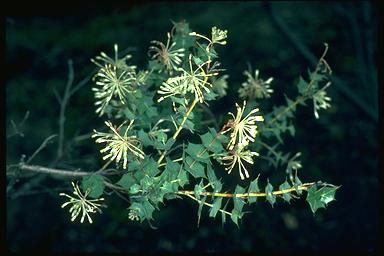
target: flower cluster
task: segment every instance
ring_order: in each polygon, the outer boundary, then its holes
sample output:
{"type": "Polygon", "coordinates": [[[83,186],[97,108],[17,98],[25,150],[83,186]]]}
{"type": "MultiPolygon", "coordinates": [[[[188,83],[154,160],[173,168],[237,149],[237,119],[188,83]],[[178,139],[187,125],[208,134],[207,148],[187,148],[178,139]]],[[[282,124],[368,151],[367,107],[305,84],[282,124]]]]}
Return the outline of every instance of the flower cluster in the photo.
{"type": "Polygon", "coordinates": [[[160,102],[168,97],[172,96],[177,95],[185,96],[187,92],[192,92],[197,100],[198,98],[201,103],[204,101],[203,89],[206,93],[210,92],[209,88],[213,85],[207,81],[210,76],[214,76],[219,73],[213,73],[207,74],[203,68],[204,66],[209,64],[212,61],[207,61],[198,65],[194,70],[192,60],[192,55],[189,55],[189,69],[188,71],[183,68],[178,69],[183,73],[179,76],[175,77],[171,77],[161,85],[157,93],[164,96],[159,97],[158,102],[160,102]]]}
{"type": "Polygon", "coordinates": [[[89,196],[90,190],[88,190],[83,194],[77,184],[75,185],[73,181],[72,184],[74,190],[73,193],[76,197],[63,193],[58,194],[61,196],[64,196],[70,199],[69,201],[62,204],[61,208],[63,208],[67,206],[68,205],[72,204],[72,207],[68,210],[71,214],[71,221],[74,221],[80,213],[81,212],[82,212],[82,216],[80,220],[82,224],[86,215],[89,222],[90,223],[92,223],[92,219],[89,214],[89,213],[93,213],[97,212],[101,213],[101,209],[99,208],[103,206],[103,205],[96,202],[100,202],[104,200],[104,198],[92,199],[87,199],[88,194],[89,196]]]}
{"type": "Polygon", "coordinates": [[[153,45],[149,47],[149,54],[153,53],[152,58],[156,60],[160,63],[164,65],[168,71],[170,71],[177,70],[179,65],[181,64],[185,49],[183,48],[175,49],[176,43],[177,42],[170,43],[171,36],[170,33],[167,33],[167,42],[165,46],[162,42],[161,42],[154,40],[150,42],[155,45],[153,45]]]}
{"type": "Polygon", "coordinates": [[[226,155],[219,156],[218,160],[229,161],[224,165],[229,165],[225,168],[229,174],[237,163],[239,169],[239,173],[242,180],[245,178],[243,172],[245,173],[245,177],[248,178],[249,176],[248,172],[243,163],[243,160],[251,164],[253,164],[252,156],[258,156],[259,154],[246,149],[250,141],[254,142],[257,132],[257,128],[256,121],[264,121],[263,117],[255,114],[259,111],[258,107],[252,110],[242,119],[246,105],[245,100],[243,103],[243,107],[240,107],[236,102],[236,110],[237,108],[236,118],[233,113],[229,112],[233,119],[228,121],[227,125],[230,129],[226,130],[225,132],[231,131],[230,140],[227,146],[229,150],[226,155]]]}
{"type": "MultiPolygon", "coordinates": [[[[331,101],[331,98],[327,96],[326,95],[326,91],[324,90],[318,90],[313,96],[314,110],[314,114],[317,119],[319,118],[318,112],[317,111],[321,109],[321,108],[326,109],[330,107],[331,106],[329,102],[331,101]]],[[[330,83],[325,86],[327,87],[330,83]]]]}
{"type": "Polygon", "coordinates": [[[110,158],[110,160],[115,160],[117,164],[123,158],[123,168],[127,170],[128,156],[128,152],[139,158],[144,159],[144,153],[139,147],[139,140],[134,135],[128,136],[128,132],[132,126],[134,120],[131,120],[124,133],[124,135],[120,135],[119,130],[125,122],[118,127],[116,129],[109,120],[104,123],[111,129],[112,133],[106,133],[94,131],[92,138],[97,138],[95,143],[107,143],[106,147],[100,150],[101,154],[109,151],[109,153],[103,157],[104,160],[110,158]]]}
{"type": "Polygon", "coordinates": [[[125,62],[133,56],[127,55],[121,59],[118,59],[118,48],[116,44],[114,48],[115,52],[115,59],[109,58],[104,52],[100,52],[100,56],[96,56],[96,60],[91,59],[100,69],[93,78],[98,86],[91,89],[94,91],[96,100],[95,104],[97,107],[96,111],[100,116],[104,114],[105,110],[115,96],[118,96],[119,100],[124,104],[127,95],[135,91],[136,86],[142,82],[143,74],[136,74],[136,66],[128,66],[125,62]],[[105,62],[102,64],[97,61],[99,61],[105,62]],[[137,81],[137,77],[142,80],[137,81]]]}
{"type": "Polygon", "coordinates": [[[259,78],[259,70],[255,70],[255,74],[254,78],[250,72],[251,71],[244,71],[244,75],[247,77],[247,81],[243,83],[242,82],[242,87],[238,91],[240,97],[243,98],[254,99],[269,98],[274,89],[269,88],[271,83],[273,80],[272,76],[265,81],[259,78]]]}

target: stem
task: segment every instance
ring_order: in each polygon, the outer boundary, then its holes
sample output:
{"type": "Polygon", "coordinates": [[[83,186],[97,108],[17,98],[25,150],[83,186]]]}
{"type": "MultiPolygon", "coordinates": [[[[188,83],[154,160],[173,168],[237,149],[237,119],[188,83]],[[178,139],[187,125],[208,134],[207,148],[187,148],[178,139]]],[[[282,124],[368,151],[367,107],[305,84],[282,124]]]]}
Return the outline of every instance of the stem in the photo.
{"type": "Polygon", "coordinates": [[[49,168],[41,166],[33,165],[20,164],[19,167],[19,169],[25,171],[29,171],[46,174],[53,175],[63,176],[70,177],[82,177],[87,176],[93,174],[90,172],[80,172],[65,170],[49,168]]]}
{"type": "MultiPolygon", "coordinates": [[[[94,173],[90,172],[79,172],[66,170],[49,168],[41,166],[33,165],[19,164],[18,166],[20,170],[33,172],[45,174],[52,175],[62,176],[72,178],[78,178],[91,175],[94,173]]],[[[125,192],[126,192],[126,189],[115,185],[111,183],[104,179],[104,185],[108,187],[115,190],[119,190],[125,192]]],[[[107,167],[105,165],[103,168],[107,167]]]]}
{"type": "MultiPolygon", "coordinates": [[[[195,98],[188,110],[181,123],[177,129],[175,133],[172,137],[175,141],[178,135],[182,129],[187,119],[196,105],[199,100],[198,98],[195,98]]],[[[160,165],[165,156],[167,152],[167,150],[164,150],[162,154],[157,162],[158,165],[160,165]]]]}
{"type": "MultiPolygon", "coordinates": [[[[207,196],[221,197],[230,198],[237,198],[258,197],[266,197],[267,193],[262,192],[246,193],[233,194],[229,193],[208,192],[202,192],[198,195],[207,196]]],[[[278,190],[271,192],[271,194],[276,195],[280,195],[286,193],[288,193],[299,190],[304,191],[308,190],[311,186],[315,184],[315,182],[310,182],[312,183],[305,183],[301,185],[296,188],[291,188],[282,190],[278,190]]],[[[196,192],[192,191],[182,190],[184,191],[180,191],[176,192],[176,194],[183,195],[191,195],[195,193],[196,192]]]]}

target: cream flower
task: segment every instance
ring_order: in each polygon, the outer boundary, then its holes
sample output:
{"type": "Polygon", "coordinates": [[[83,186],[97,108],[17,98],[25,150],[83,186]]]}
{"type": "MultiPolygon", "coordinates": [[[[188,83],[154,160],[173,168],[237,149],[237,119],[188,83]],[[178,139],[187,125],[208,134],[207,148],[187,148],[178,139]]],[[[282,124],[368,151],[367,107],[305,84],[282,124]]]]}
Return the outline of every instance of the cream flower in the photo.
{"type": "Polygon", "coordinates": [[[252,152],[249,150],[245,150],[245,148],[241,146],[237,146],[235,150],[233,150],[229,151],[229,155],[223,156],[218,157],[218,159],[225,161],[229,161],[223,164],[226,165],[225,170],[228,170],[228,174],[230,174],[237,163],[240,176],[241,179],[244,180],[244,173],[246,178],[249,178],[249,174],[242,161],[246,161],[247,163],[254,164],[252,157],[260,155],[256,152],[252,152]]]}
{"type": "Polygon", "coordinates": [[[72,203],[72,207],[68,210],[71,214],[71,221],[74,221],[80,213],[81,212],[82,212],[82,216],[80,220],[82,224],[86,215],[89,222],[90,223],[92,223],[92,220],[89,214],[89,213],[93,213],[97,212],[101,213],[101,209],[99,207],[103,206],[102,204],[96,203],[104,200],[104,198],[92,199],[86,199],[90,192],[91,191],[87,190],[84,195],[77,184],[75,185],[72,181],[72,185],[74,189],[73,193],[76,197],[63,193],[58,194],[61,196],[64,196],[70,199],[69,201],[63,204],[62,204],[61,208],[63,208],[72,203]]]}
{"type": "Polygon", "coordinates": [[[244,71],[244,75],[247,76],[247,81],[243,83],[242,82],[242,87],[238,91],[240,97],[243,98],[253,99],[258,98],[256,99],[265,98],[269,98],[271,93],[273,93],[273,89],[270,88],[270,85],[273,80],[272,76],[265,81],[259,78],[259,70],[255,70],[255,76],[253,77],[250,72],[251,71],[244,71]]]}
{"type": "Polygon", "coordinates": [[[185,49],[183,48],[177,49],[173,49],[177,43],[173,42],[170,46],[170,37],[171,39],[170,33],[167,33],[167,43],[165,46],[162,42],[156,41],[151,41],[152,45],[153,44],[157,46],[150,46],[149,49],[149,55],[152,51],[153,52],[152,59],[155,59],[164,65],[169,71],[176,70],[177,70],[177,66],[180,65],[184,56],[185,49]]]}
{"type": "Polygon", "coordinates": [[[249,140],[250,141],[254,142],[257,132],[257,128],[256,121],[264,121],[262,116],[255,114],[259,111],[258,107],[252,110],[241,120],[246,104],[245,100],[243,103],[243,107],[240,107],[236,102],[236,110],[237,108],[236,118],[233,113],[229,112],[233,119],[228,122],[228,126],[230,126],[230,129],[226,131],[232,130],[232,133],[230,135],[230,140],[227,146],[227,149],[232,150],[237,142],[242,148],[249,144],[249,140]]]}
{"type": "Polygon", "coordinates": [[[123,135],[120,135],[118,131],[119,129],[125,122],[119,126],[120,127],[115,128],[110,121],[106,121],[105,123],[110,129],[113,133],[106,133],[94,131],[95,134],[92,135],[92,138],[99,137],[96,139],[96,143],[107,143],[106,147],[100,150],[101,154],[106,152],[109,151],[109,153],[103,157],[104,160],[109,158],[116,161],[118,163],[123,157],[123,168],[127,169],[128,156],[128,152],[130,152],[135,156],[144,159],[144,152],[138,147],[139,141],[135,136],[128,136],[127,134],[132,125],[135,120],[131,120],[123,135]]]}

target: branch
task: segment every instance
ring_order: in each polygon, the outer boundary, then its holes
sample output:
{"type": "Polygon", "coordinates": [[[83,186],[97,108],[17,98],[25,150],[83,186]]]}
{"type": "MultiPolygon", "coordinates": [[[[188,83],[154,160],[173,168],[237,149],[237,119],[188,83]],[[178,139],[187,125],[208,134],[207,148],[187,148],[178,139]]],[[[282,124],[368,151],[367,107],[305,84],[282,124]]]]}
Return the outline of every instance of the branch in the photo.
{"type": "MultiPolygon", "coordinates": [[[[54,176],[59,176],[67,178],[78,178],[91,175],[95,173],[93,172],[85,172],[66,170],[50,168],[34,165],[29,165],[21,163],[18,165],[18,169],[22,171],[23,171],[46,174],[54,176]]],[[[114,190],[118,190],[121,191],[126,192],[126,189],[115,185],[109,182],[103,177],[105,186],[106,186],[114,190]]],[[[104,170],[105,166],[100,169],[104,170]]],[[[11,175],[8,172],[7,175],[11,175]]]]}
{"type": "MultiPolygon", "coordinates": [[[[263,192],[251,193],[246,193],[234,194],[228,193],[208,192],[202,192],[198,195],[205,196],[223,197],[228,198],[237,198],[258,197],[265,197],[269,194],[263,192]]],[[[295,188],[293,187],[289,189],[279,190],[277,190],[270,193],[274,195],[279,195],[296,191],[305,191],[315,184],[315,182],[310,182],[312,183],[305,183],[295,188]]],[[[185,195],[194,195],[195,193],[194,191],[190,191],[185,190],[181,191],[175,192],[176,194],[185,195]]]]}
{"type": "Polygon", "coordinates": [[[50,168],[45,167],[41,166],[34,165],[20,164],[19,167],[20,170],[25,171],[29,171],[33,172],[59,176],[75,178],[78,177],[82,177],[87,176],[93,174],[90,172],[81,172],[66,170],[50,168]]]}
{"type": "Polygon", "coordinates": [[[57,136],[55,133],[54,135],[52,135],[46,138],[36,151],[30,156],[26,162],[26,164],[30,163],[35,156],[43,149],[47,146],[46,145],[50,142],[50,140],[57,136]]]}
{"type": "Polygon", "coordinates": [[[59,100],[60,105],[59,126],[59,136],[57,154],[57,159],[61,158],[61,157],[63,153],[64,133],[65,115],[65,110],[68,103],[71,95],[70,96],[71,87],[73,83],[74,77],[73,64],[72,60],[68,60],[68,66],[69,70],[68,75],[68,79],[63,97],[59,100]]]}
{"type": "MultiPolygon", "coordinates": [[[[291,28],[286,25],[286,24],[276,12],[273,7],[271,3],[265,2],[264,5],[269,12],[273,22],[279,30],[281,30],[283,33],[289,40],[293,45],[312,65],[316,65],[317,61],[315,56],[312,54],[308,48],[302,41],[299,37],[292,32],[291,28]]],[[[372,111],[364,101],[355,93],[337,76],[333,75],[330,80],[334,83],[336,89],[337,89],[348,98],[357,106],[363,110],[374,122],[377,122],[378,118],[372,111]]]]}

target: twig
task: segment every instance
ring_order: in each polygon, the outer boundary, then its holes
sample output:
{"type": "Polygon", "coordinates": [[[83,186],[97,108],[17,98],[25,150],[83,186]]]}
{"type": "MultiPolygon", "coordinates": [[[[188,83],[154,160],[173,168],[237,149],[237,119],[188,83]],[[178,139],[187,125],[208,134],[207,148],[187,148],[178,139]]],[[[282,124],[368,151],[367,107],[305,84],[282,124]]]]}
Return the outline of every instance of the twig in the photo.
{"type": "Polygon", "coordinates": [[[57,159],[61,159],[63,152],[64,134],[65,114],[66,107],[69,101],[70,97],[71,87],[73,83],[74,77],[73,63],[72,60],[68,60],[68,67],[69,69],[68,74],[68,78],[66,86],[63,97],[59,99],[61,100],[59,101],[60,105],[59,124],[59,135],[58,144],[57,155],[57,159]]]}
{"type": "Polygon", "coordinates": [[[26,162],[26,164],[30,163],[35,156],[43,149],[46,147],[46,146],[50,141],[52,139],[58,135],[54,134],[46,138],[36,151],[30,156],[26,162]]]}
{"type": "Polygon", "coordinates": [[[19,135],[20,137],[24,137],[24,133],[21,130],[21,129],[24,125],[25,122],[28,118],[30,113],[28,109],[23,119],[19,124],[18,127],[13,120],[11,120],[11,124],[15,132],[7,136],[7,139],[12,137],[16,135],[19,135]]]}

